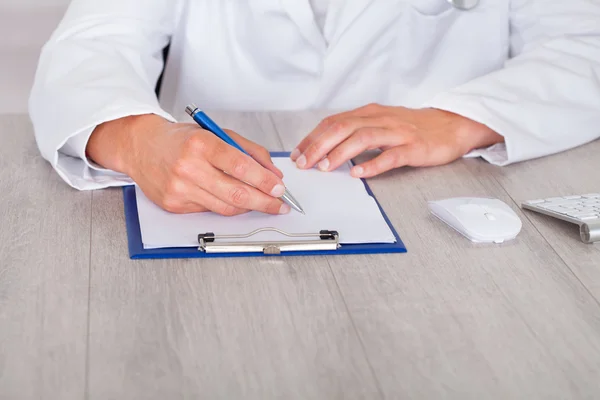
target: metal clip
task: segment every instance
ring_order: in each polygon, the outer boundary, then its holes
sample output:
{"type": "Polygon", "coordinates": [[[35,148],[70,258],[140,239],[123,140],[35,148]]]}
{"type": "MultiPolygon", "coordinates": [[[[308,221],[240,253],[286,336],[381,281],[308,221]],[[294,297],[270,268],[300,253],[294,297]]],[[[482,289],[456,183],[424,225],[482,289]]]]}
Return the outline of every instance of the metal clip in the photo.
{"type": "Polygon", "coordinates": [[[246,234],[230,235],[216,235],[211,232],[198,235],[199,250],[207,253],[252,252],[260,252],[266,255],[278,255],[283,252],[300,251],[331,250],[335,250],[340,247],[339,240],[339,235],[337,231],[323,230],[317,233],[311,233],[291,234],[275,228],[268,227],[259,229],[246,234]],[[221,242],[221,240],[234,239],[245,239],[261,232],[275,232],[288,237],[303,239],[305,240],[295,240],[272,242],[257,241],[221,242]]]}

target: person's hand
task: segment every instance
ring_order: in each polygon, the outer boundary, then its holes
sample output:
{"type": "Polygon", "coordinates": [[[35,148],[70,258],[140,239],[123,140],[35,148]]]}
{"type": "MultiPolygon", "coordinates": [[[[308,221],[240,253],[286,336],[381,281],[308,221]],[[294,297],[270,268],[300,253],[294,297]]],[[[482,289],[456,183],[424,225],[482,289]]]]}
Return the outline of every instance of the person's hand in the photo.
{"type": "Polygon", "coordinates": [[[307,136],[290,155],[300,169],[310,169],[316,165],[321,171],[333,171],[347,161],[367,150],[381,149],[382,153],[370,161],[354,166],[350,172],[356,177],[371,177],[395,168],[405,166],[431,166],[449,163],[463,156],[473,149],[491,145],[503,141],[503,137],[485,126],[460,115],[436,109],[412,109],[372,104],[355,110],[334,115],[325,119],[307,136]]]}
{"type": "Polygon", "coordinates": [[[171,123],[153,114],[114,121],[98,126],[90,138],[87,148],[88,156],[100,165],[126,174],[131,177],[151,201],[169,212],[180,213],[211,211],[223,215],[231,216],[254,210],[270,214],[289,213],[290,207],[278,198],[283,195],[285,189],[281,179],[283,175],[273,164],[266,149],[232,132],[228,132],[252,157],[246,155],[194,124],[171,123]]]}

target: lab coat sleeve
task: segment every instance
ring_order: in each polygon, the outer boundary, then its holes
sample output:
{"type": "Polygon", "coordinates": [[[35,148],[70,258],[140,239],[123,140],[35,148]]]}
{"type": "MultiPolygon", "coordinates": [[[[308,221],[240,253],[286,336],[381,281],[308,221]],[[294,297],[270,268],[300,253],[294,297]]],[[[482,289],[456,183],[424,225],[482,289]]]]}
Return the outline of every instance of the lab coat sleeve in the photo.
{"type": "Polygon", "coordinates": [[[131,179],[122,174],[104,169],[88,160],[85,154],[86,145],[95,127],[101,123],[132,115],[155,114],[174,122],[173,117],[160,108],[155,93],[155,84],[163,68],[162,51],[169,41],[179,16],[181,0],[74,0],[69,7],[65,16],[42,51],[29,101],[29,112],[34,128],[36,142],[42,155],[68,184],[79,190],[86,190],[131,184],[131,179]]]}
{"type": "Polygon", "coordinates": [[[510,47],[511,57],[502,69],[434,97],[426,106],[447,110],[464,116],[488,126],[504,137],[505,142],[483,149],[474,149],[466,157],[480,156],[489,162],[498,165],[504,165],[557,153],[584,144],[600,137],[600,2],[585,0],[512,0],[510,25],[511,29],[510,47]]]}

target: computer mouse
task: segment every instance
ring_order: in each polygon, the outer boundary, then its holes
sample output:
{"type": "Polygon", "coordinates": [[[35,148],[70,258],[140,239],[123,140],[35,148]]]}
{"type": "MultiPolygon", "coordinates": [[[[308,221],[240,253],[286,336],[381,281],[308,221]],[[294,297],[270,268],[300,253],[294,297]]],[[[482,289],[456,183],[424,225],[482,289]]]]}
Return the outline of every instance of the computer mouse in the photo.
{"type": "Polygon", "coordinates": [[[431,213],[470,240],[477,243],[502,243],[515,238],[519,233],[522,227],[522,222],[516,213],[505,203],[498,199],[460,197],[428,202],[431,213]]]}

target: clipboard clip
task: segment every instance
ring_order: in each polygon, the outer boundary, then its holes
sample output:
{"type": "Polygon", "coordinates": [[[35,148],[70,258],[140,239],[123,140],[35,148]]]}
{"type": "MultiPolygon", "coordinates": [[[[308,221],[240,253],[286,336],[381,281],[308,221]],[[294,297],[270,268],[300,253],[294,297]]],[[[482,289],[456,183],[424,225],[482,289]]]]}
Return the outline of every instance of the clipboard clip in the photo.
{"type": "Polygon", "coordinates": [[[337,250],[340,246],[339,239],[339,235],[337,231],[323,230],[317,233],[311,233],[291,234],[275,228],[268,227],[255,230],[247,234],[235,235],[216,235],[211,232],[198,235],[199,246],[198,250],[208,253],[231,253],[258,252],[267,255],[278,255],[283,252],[304,251],[331,250],[337,250]],[[275,232],[288,237],[297,238],[297,240],[279,241],[275,242],[255,241],[226,241],[233,239],[245,239],[262,232],[275,232]]]}

